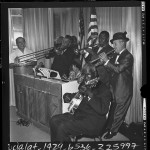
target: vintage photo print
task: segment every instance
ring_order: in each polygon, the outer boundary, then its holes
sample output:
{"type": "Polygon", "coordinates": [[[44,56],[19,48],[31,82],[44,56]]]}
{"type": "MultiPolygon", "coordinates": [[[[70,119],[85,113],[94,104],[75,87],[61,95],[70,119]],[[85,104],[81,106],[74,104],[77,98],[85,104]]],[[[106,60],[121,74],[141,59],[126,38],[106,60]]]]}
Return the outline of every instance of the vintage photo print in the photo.
{"type": "Polygon", "coordinates": [[[4,147],[10,150],[27,150],[31,149],[40,150],[56,149],[63,150],[79,149],[90,150],[94,150],[98,149],[103,150],[138,149],[143,150],[147,150],[147,127],[146,104],[147,100],[145,96],[141,95],[141,89],[143,85],[147,84],[146,65],[145,10],[145,1],[138,1],[127,2],[123,1],[91,2],[45,2],[2,3],[2,12],[1,23],[2,31],[1,42],[2,46],[1,57],[2,81],[2,102],[4,147]]]}

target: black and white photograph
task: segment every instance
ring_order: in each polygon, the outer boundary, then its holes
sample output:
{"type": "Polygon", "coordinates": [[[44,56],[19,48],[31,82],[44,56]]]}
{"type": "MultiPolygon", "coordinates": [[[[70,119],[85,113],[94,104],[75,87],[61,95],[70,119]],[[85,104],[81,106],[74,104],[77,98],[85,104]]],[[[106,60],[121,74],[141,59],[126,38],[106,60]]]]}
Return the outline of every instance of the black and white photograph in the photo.
{"type": "MultiPolygon", "coordinates": [[[[146,52],[144,34],[144,16],[145,2],[119,2],[88,2],[68,3],[62,2],[58,5],[50,3],[38,3],[38,5],[27,3],[22,3],[18,6],[10,5],[7,9],[7,16],[4,17],[9,23],[5,25],[8,33],[7,51],[8,67],[8,87],[7,92],[4,91],[4,98],[6,93],[8,98],[8,113],[9,143],[14,142],[48,142],[53,143],[58,142],[62,143],[67,142],[71,143],[75,142],[95,142],[99,143],[108,142],[124,142],[122,143],[139,142],[144,143],[146,130],[143,118],[143,107],[146,106],[146,99],[141,96],[141,88],[146,82],[146,60],[145,56],[146,52]]],[[[4,60],[2,48],[2,70],[6,70],[4,60]]]]}

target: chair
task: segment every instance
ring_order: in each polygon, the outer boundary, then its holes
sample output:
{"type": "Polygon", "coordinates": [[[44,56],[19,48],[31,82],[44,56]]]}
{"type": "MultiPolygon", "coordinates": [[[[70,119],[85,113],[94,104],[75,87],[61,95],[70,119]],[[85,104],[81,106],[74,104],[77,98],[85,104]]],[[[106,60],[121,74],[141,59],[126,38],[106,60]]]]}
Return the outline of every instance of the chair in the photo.
{"type": "MultiPolygon", "coordinates": [[[[77,136],[69,136],[71,137],[71,141],[74,142],[79,142],[77,141],[83,138],[90,138],[94,140],[95,142],[97,138],[98,139],[100,140],[98,141],[102,141],[102,135],[105,133],[103,131],[105,130],[105,126],[104,125],[104,130],[102,130],[102,132],[97,135],[93,136],[90,136],[82,134],[77,136]]],[[[109,111],[108,112],[106,115],[107,120],[108,119],[109,111]]],[[[111,102],[110,102],[109,106],[109,110],[110,110],[111,102]]]]}

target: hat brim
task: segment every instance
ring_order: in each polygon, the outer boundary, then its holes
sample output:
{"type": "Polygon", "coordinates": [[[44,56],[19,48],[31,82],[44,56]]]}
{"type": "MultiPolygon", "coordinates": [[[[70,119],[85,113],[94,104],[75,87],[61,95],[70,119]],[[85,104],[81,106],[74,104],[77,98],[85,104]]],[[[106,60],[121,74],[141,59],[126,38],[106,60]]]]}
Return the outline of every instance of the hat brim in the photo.
{"type": "Polygon", "coordinates": [[[111,39],[110,41],[112,45],[113,43],[113,41],[118,40],[125,40],[126,42],[129,41],[129,38],[114,38],[116,39],[111,39]]]}

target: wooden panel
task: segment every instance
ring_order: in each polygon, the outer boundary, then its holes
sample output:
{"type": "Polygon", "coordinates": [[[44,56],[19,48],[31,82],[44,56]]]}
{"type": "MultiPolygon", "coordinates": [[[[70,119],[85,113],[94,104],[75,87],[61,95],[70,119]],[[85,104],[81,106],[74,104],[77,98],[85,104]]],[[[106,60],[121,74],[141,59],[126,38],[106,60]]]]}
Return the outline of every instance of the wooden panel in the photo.
{"type": "Polygon", "coordinates": [[[33,88],[28,87],[28,93],[29,97],[28,95],[29,99],[29,104],[28,102],[29,106],[29,116],[30,120],[32,117],[35,121],[36,120],[36,116],[35,113],[36,115],[36,110],[34,106],[34,100],[35,100],[34,96],[34,92],[33,88]]]}
{"type": "Polygon", "coordinates": [[[19,106],[19,100],[18,89],[17,84],[13,85],[15,86],[15,93],[16,105],[17,110],[19,106]]]}
{"type": "Polygon", "coordinates": [[[22,75],[14,74],[14,78],[15,84],[23,85],[29,87],[34,87],[32,88],[36,89],[40,91],[43,91],[48,92],[53,95],[61,96],[61,85],[58,81],[58,83],[54,83],[49,80],[50,81],[46,81],[41,79],[33,78],[32,76],[28,76],[22,75]]]}
{"type": "Polygon", "coordinates": [[[46,123],[46,112],[47,114],[46,109],[46,96],[44,95],[47,95],[43,92],[35,90],[36,91],[34,91],[36,96],[36,100],[37,104],[36,102],[37,116],[37,121],[45,125],[46,123]]]}
{"type": "Polygon", "coordinates": [[[22,112],[21,105],[21,95],[20,91],[21,93],[21,89],[20,85],[17,85],[15,86],[16,88],[15,92],[16,90],[16,98],[17,104],[16,102],[17,106],[16,104],[18,111],[19,112],[21,113],[22,112]]]}
{"type": "Polygon", "coordinates": [[[22,86],[22,97],[23,103],[22,108],[23,106],[24,115],[28,117],[29,115],[29,110],[28,97],[28,87],[24,86],[22,86]]]}
{"type": "Polygon", "coordinates": [[[37,101],[35,95],[34,89],[32,88],[28,88],[29,96],[30,94],[29,99],[29,113],[30,119],[36,120],[37,122],[37,112],[36,105],[37,101]]]}
{"type": "Polygon", "coordinates": [[[29,88],[27,87],[23,87],[24,99],[25,115],[29,118],[30,118],[29,113],[29,99],[30,97],[29,92],[29,88]]]}
{"type": "Polygon", "coordinates": [[[57,83],[50,82],[32,78],[27,76],[19,75],[14,74],[16,97],[16,106],[18,110],[18,114],[22,117],[29,119],[38,125],[46,126],[44,127],[49,128],[49,118],[55,115],[63,113],[62,112],[62,95],[61,97],[62,92],[61,87],[62,89],[62,85],[57,83]]]}
{"type": "Polygon", "coordinates": [[[47,95],[48,98],[46,99],[47,103],[47,106],[46,104],[47,107],[46,106],[47,111],[46,121],[47,119],[48,121],[47,123],[49,124],[49,119],[53,116],[57,115],[58,114],[62,114],[62,98],[60,97],[52,96],[48,94],[47,95]]]}
{"type": "Polygon", "coordinates": [[[51,117],[58,114],[62,114],[62,99],[63,98],[59,97],[48,95],[49,98],[47,98],[47,107],[48,117],[51,117]]]}
{"type": "Polygon", "coordinates": [[[20,85],[20,97],[21,111],[24,116],[25,114],[25,105],[24,102],[25,104],[24,98],[25,92],[24,94],[23,86],[20,85]]]}
{"type": "Polygon", "coordinates": [[[45,92],[34,90],[36,102],[36,107],[37,111],[36,109],[37,115],[37,121],[42,124],[47,126],[48,128],[49,126],[49,121],[50,117],[54,116],[54,115],[62,113],[61,108],[62,110],[61,101],[61,97],[55,96],[45,92]]]}

